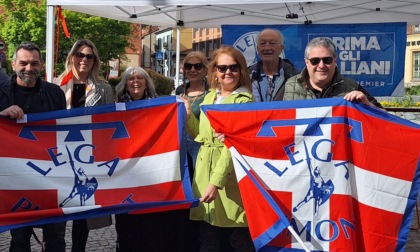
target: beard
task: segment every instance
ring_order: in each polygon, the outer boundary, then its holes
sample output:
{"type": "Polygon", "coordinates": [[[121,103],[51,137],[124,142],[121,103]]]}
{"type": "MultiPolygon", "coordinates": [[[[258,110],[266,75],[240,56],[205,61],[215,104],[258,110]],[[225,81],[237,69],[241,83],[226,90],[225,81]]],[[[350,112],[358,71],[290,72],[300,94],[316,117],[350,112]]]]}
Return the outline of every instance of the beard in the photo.
{"type": "Polygon", "coordinates": [[[17,76],[24,82],[27,84],[35,83],[37,79],[40,75],[40,72],[38,71],[34,71],[20,72],[16,71],[17,76]]]}

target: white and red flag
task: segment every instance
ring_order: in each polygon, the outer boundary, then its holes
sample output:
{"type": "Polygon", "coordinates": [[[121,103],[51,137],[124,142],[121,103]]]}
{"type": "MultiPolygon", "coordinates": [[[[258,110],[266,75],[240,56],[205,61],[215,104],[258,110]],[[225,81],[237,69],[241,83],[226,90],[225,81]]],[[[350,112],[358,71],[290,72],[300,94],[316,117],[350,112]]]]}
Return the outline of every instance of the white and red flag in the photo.
{"type": "Polygon", "coordinates": [[[251,234],[257,251],[299,251],[303,249],[314,251],[404,251],[419,187],[420,126],[380,110],[338,98],[300,101],[202,106],[215,131],[224,133],[226,137],[225,143],[231,151],[251,234]]]}
{"type": "Polygon", "coordinates": [[[198,199],[194,199],[191,189],[183,140],[183,133],[185,118],[185,106],[173,96],[140,101],[27,115],[23,123],[0,117],[0,151],[0,232],[18,227],[125,212],[150,212],[193,207],[198,204],[198,199]]]}

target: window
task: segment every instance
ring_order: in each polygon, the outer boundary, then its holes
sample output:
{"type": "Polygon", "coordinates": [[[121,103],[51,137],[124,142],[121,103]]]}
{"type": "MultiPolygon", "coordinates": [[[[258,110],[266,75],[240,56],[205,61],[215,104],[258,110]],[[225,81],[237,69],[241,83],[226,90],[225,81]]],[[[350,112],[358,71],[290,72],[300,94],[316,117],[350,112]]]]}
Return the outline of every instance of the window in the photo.
{"type": "Polygon", "coordinates": [[[415,79],[420,80],[420,51],[416,51],[418,52],[413,52],[413,79],[415,79]]]}
{"type": "Polygon", "coordinates": [[[205,42],[203,41],[201,42],[199,42],[199,51],[201,51],[205,52],[206,51],[205,42]]]}

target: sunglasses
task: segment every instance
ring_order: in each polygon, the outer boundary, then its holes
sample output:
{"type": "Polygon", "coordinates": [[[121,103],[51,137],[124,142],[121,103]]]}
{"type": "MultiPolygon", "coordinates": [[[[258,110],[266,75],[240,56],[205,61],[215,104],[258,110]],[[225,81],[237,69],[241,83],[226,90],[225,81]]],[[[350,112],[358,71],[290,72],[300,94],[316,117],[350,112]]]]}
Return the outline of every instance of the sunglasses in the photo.
{"type": "Polygon", "coordinates": [[[185,63],[184,66],[185,69],[187,70],[191,70],[193,66],[196,70],[200,70],[202,69],[204,65],[201,63],[197,63],[193,64],[189,63],[185,63]]]}
{"type": "Polygon", "coordinates": [[[240,68],[240,65],[238,64],[234,64],[232,65],[218,65],[216,66],[217,70],[221,73],[226,73],[226,72],[229,68],[231,72],[238,72],[240,68]]]}
{"type": "Polygon", "coordinates": [[[322,60],[324,64],[331,64],[333,61],[333,57],[325,57],[323,58],[316,57],[308,59],[312,65],[318,65],[320,62],[322,60]]]}
{"type": "Polygon", "coordinates": [[[95,59],[95,55],[93,54],[85,54],[81,52],[76,52],[74,55],[79,59],[81,60],[86,57],[87,61],[93,61],[95,59]]]}

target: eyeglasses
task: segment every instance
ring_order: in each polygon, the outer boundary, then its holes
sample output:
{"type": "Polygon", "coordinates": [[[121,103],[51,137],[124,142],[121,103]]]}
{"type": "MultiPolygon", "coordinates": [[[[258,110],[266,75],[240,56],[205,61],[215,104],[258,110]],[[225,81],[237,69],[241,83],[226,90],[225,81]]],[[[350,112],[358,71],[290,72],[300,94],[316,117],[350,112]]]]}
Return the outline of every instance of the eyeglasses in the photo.
{"type": "Polygon", "coordinates": [[[222,73],[226,73],[227,70],[230,69],[232,73],[233,72],[238,72],[240,68],[240,65],[238,64],[234,64],[232,65],[217,65],[216,67],[218,71],[218,72],[222,73]]]}
{"type": "Polygon", "coordinates": [[[316,57],[308,59],[312,65],[318,65],[320,62],[322,60],[324,64],[331,64],[333,61],[333,57],[325,57],[323,58],[316,57]]]}
{"type": "Polygon", "coordinates": [[[191,70],[193,66],[196,70],[200,70],[202,69],[204,65],[201,63],[197,63],[193,64],[189,63],[185,63],[184,66],[185,69],[187,70],[191,70]]]}
{"type": "Polygon", "coordinates": [[[92,61],[95,59],[95,55],[93,54],[85,54],[81,52],[76,52],[74,55],[79,59],[81,60],[86,57],[87,61],[91,62],[92,61]]]}

